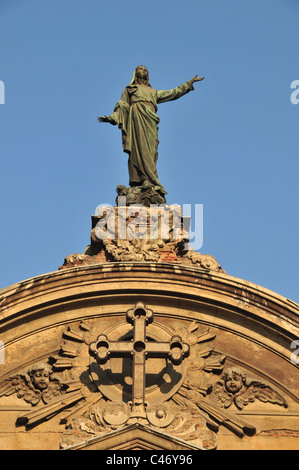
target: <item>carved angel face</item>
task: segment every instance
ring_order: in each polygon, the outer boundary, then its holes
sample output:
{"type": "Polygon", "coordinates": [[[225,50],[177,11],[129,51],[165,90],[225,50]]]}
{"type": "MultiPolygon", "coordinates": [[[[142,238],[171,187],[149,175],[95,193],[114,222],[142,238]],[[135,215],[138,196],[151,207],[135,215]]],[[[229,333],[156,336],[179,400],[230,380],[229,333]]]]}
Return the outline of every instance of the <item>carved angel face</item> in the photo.
{"type": "Polygon", "coordinates": [[[42,391],[48,388],[50,377],[50,372],[45,369],[41,369],[43,370],[37,370],[32,373],[32,382],[35,388],[40,390],[41,391],[42,391]]]}
{"type": "Polygon", "coordinates": [[[225,386],[228,392],[235,394],[236,393],[242,388],[243,384],[243,380],[241,375],[235,372],[231,372],[227,374],[225,380],[225,386]]]}

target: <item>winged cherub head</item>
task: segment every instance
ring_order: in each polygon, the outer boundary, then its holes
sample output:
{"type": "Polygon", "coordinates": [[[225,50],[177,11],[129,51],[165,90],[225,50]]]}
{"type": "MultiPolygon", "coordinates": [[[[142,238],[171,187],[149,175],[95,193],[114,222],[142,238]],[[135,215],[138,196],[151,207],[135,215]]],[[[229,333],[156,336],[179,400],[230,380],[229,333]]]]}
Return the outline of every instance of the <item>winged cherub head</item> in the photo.
{"type": "Polygon", "coordinates": [[[51,374],[52,374],[52,370],[50,366],[48,364],[42,363],[36,363],[28,370],[28,374],[31,380],[31,382],[35,389],[42,391],[46,390],[48,388],[51,374]]]}
{"type": "Polygon", "coordinates": [[[230,393],[234,394],[238,393],[245,384],[246,380],[246,374],[240,369],[236,367],[232,367],[225,370],[222,377],[224,381],[226,390],[230,393]]]}

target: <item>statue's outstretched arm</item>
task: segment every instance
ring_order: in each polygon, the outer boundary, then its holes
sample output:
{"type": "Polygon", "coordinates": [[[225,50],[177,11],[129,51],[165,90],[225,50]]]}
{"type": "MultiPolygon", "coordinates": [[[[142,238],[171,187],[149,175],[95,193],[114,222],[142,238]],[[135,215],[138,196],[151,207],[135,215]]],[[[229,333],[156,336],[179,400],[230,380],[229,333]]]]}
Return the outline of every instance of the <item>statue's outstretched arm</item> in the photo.
{"type": "Polygon", "coordinates": [[[122,94],[121,98],[116,104],[113,112],[110,116],[106,116],[106,115],[98,117],[98,121],[101,123],[102,122],[107,122],[113,125],[123,125],[124,121],[126,121],[126,118],[129,111],[129,97],[127,89],[125,89],[122,94]]]}
{"type": "Polygon", "coordinates": [[[107,122],[113,125],[116,125],[116,122],[110,117],[112,116],[108,116],[104,115],[105,116],[100,116],[99,115],[98,120],[101,124],[101,122],[107,122]]]}
{"type": "Polygon", "coordinates": [[[174,88],[170,90],[157,90],[157,102],[158,104],[163,103],[169,101],[175,100],[188,93],[192,90],[194,90],[193,83],[204,79],[204,77],[198,78],[198,76],[196,75],[185,83],[174,88]]]}

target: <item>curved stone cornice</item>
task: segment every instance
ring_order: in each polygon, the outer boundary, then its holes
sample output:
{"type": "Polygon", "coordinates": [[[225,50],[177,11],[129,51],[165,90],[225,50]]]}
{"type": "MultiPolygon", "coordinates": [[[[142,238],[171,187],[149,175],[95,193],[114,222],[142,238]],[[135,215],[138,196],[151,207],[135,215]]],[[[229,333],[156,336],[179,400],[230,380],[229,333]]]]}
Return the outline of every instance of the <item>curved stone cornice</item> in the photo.
{"type": "MultiPolygon", "coordinates": [[[[76,310],[78,306],[89,306],[89,315],[95,315],[91,306],[96,306],[98,314],[108,315],[119,312],[118,304],[132,304],[132,299],[142,295],[142,298],[151,298],[155,305],[162,307],[166,298],[168,303],[167,313],[177,317],[181,316],[179,310],[190,310],[190,318],[199,318],[206,323],[211,323],[226,329],[234,328],[233,324],[237,323],[240,334],[248,335],[252,330],[252,339],[257,330],[266,329],[268,338],[275,335],[280,337],[279,343],[283,349],[282,338],[289,342],[299,337],[299,305],[269,290],[247,281],[219,272],[213,272],[194,267],[163,263],[133,262],[117,262],[71,268],[52,272],[17,283],[0,291],[1,338],[7,332],[7,341],[14,341],[18,336],[18,324],[28,324],[28,332],[45,327],[45,317],[48,325],[76,320],[76,310]],[[66,316],[61,316],[61,312],[66,312],[66,316]],[[55,318],[60,312],[60,319],[55,318]]],[[[163,316],[163,309],[159,308],[163,316]]]]}

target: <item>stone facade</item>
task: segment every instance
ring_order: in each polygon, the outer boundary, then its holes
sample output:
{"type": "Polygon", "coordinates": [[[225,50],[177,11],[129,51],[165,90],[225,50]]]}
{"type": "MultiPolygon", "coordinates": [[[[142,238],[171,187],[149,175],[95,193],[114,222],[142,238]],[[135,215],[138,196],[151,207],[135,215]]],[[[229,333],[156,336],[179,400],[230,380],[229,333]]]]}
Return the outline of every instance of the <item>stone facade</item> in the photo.
{"type": "Polygon", "coordinates": [[[0,337],[5,347],[4,363],[0,365],[0,449],[69,449],[125,449],[210,450],[299,449],[298,365],[292,358],[292,343],[299,338],[298,305],[268,290],[246,281],[228,276],[212,256],[213,263],[204,263],[208,258],[188,250],[190,257],[178,249],[175,241],[171,240],[166,243],[176,256],[176,260],[161,261],[161,256],[154,260],[145,260],[146,250],[140,260],[127,258],[137,256],[130,248],[122,246],[115,251],[95,238],[92,230],[90,253],[68,257],[59,270],[18,283],[0,291],[1,319],[0,337]],[[124,255],[126,259],[114,259],[124,255]]]}

